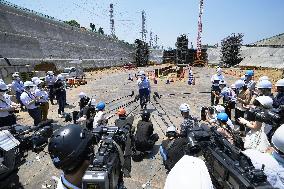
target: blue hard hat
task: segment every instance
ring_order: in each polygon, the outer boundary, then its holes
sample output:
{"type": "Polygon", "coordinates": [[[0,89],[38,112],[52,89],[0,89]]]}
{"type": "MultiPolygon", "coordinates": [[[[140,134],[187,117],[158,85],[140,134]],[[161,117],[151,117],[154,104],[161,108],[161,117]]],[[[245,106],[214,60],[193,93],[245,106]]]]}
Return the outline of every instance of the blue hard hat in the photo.
{"type": "Polygon", "coordinates": [[[252,70],[247,70],[245,74],[247,76],[253,76],[254,75],[254,71],[252,70]]]}
{"type": "Polygon", "coordinates": [[[96,107],[97,110],[103,110],[105,107],[105,103],[103,102],[99,102],[96,107]]]}
{"type": "Polygon", "coordinates": [[[228,115],[225,113],[219,113],[217,116],[217,120],[224,122],[227,122],[228,120],[228,115]]]}

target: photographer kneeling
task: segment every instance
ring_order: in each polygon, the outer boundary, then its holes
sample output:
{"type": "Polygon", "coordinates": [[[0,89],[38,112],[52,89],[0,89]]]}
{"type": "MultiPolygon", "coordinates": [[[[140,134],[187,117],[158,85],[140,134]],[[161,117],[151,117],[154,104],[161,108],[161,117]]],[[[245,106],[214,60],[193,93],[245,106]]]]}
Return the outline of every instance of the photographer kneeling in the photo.
{"type": "Polygon", "coordinates": [[[184,138],[178,138],[178,135],[174,126],[171,126],[167,128],[167,130],[166,135],[167,139],[163,140],[161,145],[160,148],[160,153],[163,159],[163,163],[165,167],[168,171],[170,171],[180,159],[184,156],[185,152],[185,146],[186,146],[188,141],[187,138],[183,137],[184,138]]]}
{"type": "Polygon", "coordinates": [[[80,123],[85,122],[86,126],[89,130],[92,130],[93,128],[93,124],[94,118],[96,114],[97,110],[96,112],[96,101],[95,99],[91,99],[89,103],[84,107],[80,110],[79,115],[80,118],[77,121],[80,123]]]}
{"type": "Polygon", "coordinates": [[[137,129],[136,133],[134,137],[135,143],[135,148],[137,151],[144,152],[152,150],[153,147],[156,141],[158,141],[159,137],[155,132],[154,134],[154,130],[152,122],[150,120],[150,112],[146,110],[144,110],[141,116],[142,120],[139,120],[138,124],[137,125],[137,129]]]}
{"type": "Polygon", "coordinates": [[[63,189],[68,188],[77,189],[81,188],[82,184],[82,178],[89,165],[89,156],[92,144],[91,140],[92,136],[87,130],[87,129],[82,127],[78,125],[67,125],[55,131],[50,140],[48,148],[53,163],[57,169],[61,169],[63,172],[57,186],[57,189],[63,189]]]}
{"type": "MultiPolygon", "coordinates": [[[[249,128],[250,130],[246,135],[244,143],[244,148],[247,149],[255,149],[261,152],[265,152],[270,146],[267,136],[268,132],[266,131],[270,131],[271,127],[270,125],[264,123],[257,119],[256,119],[254,115],[248,115],[248,116],[251,120],[247,120],[243,118],[239,118],[239,122],[243,124],[249,128]]],[[[265,110],[272,108],[273,100],[268,96],[260,96],[255,99],[254,103],[255,109],[254,111],[261,110],[265,110]]]]}
{"type": "Polygon", "coordinates": [[[9,95],[6,93],[8,90],[8,88],[6,84],[2,82],[0,82],[0,119],[1,119],[0,123],[0,127],[7,126],[11,126],[15,124],[16,124],[16,117],[14,113],[18,105],[12,102],[9,95]]]}

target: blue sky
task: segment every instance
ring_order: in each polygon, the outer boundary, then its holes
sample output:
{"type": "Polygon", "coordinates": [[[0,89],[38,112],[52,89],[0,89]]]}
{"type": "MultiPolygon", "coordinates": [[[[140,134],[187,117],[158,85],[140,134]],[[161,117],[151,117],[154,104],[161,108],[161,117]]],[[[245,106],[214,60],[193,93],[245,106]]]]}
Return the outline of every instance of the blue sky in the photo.
{"type": "MultiPolygon", "coordinates": [[[[196,44],[197,28],[198,8],[199,0],[10,0],[9,2],[44,13],[62,20],[67,20],[76,19],[82,26],[89,27],[90,22],[95,23],[97,27],[99,26],[103,27],[106,33],[110,34],[109,13],[109,4],[113,2],[115,11],[115,24],[116,34],[119,38],[132,43],[136,38],[140,38],[141,22],[141,11],[146,10],[146,23],[148,31],[153,31],[153,33],[158,35],[159,39],[158,44],[167,47],[174,47],[177,35],[184,33],[189,35],[189,40],[196,44]]],[[[284,0],[204,0],[203,28],[202,41],[203,44],[213,44],[220,43],[221,39],[234,32],[239,32],[244,33],[244,43],[249,43],[284,32],[284,0]]]]}

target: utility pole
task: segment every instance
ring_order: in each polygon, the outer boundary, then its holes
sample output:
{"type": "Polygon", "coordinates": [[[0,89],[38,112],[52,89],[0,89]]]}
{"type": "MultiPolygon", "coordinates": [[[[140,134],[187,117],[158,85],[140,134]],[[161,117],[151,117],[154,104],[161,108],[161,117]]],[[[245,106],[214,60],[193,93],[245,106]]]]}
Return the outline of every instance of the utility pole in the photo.
{"type": "Polygon", "coordinates": [[[110,5],[110,12],[109,10],[110,14],[110,28],[111,34],[114,38],[115,34],[114,19],[114,13],[113,15],[114,11],[114,7],[112,3],[110,5]]]}
{"type": "Polygon", "coordinates": [[[155,48],[158,48],[158,37],[159,36],[155,35],[155,40],[154,38],[155,44],[155,48]]]}
{"type": "Polygon", "coordinates": [[[150,37],[149,46],[152,47],[153,47],[153,34],[151,30],[150,33],[150,37]]]}
{"type": "Polygon", "coordinates": [[[146,42],[146,32],[147,34],[146,25],[146,14],[144,10],[142,12],[142,23],[141,36],[142,34],[141,40],[145,42],[146,42]]]}

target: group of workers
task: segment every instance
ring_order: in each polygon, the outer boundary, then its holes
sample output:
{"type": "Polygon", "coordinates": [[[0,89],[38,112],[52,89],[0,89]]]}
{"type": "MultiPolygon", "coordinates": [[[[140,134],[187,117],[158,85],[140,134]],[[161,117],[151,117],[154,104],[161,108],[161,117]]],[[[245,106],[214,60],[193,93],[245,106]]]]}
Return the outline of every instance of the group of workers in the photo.
{"type": "Polygon", "coordinates": [[[67,104],[66,101],[66,85],[65,78],[60,74],[56,76],[54,74],[52,71],[48,71],[46,76],[43,80],[37,77],[34,77],[27,81],[23,82],[18,72],[12,74],[12,83],[8,85],[2,80],[0,82],[0,115],[1,119],[0,126],[10,126],[16,124],[16,117],[15,113],[20,111],[20,107],[22,111],[27,111],[29,115],[33,120],[34,127],[36,126],[42,121],[46,121],[48,117],[49,101],[54,105],[54,100],[56,96],[58,107],[58,117],[62,118],[64,115],[64,109],[67,104]],[[12,102],[10,93],[14,93],[16,98],[16,102],[12,102]]]}

